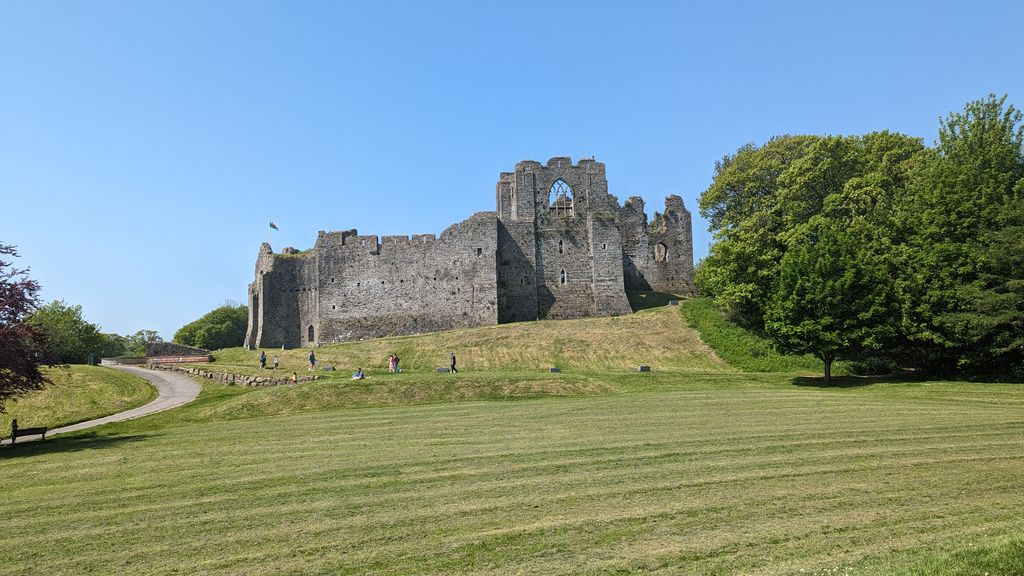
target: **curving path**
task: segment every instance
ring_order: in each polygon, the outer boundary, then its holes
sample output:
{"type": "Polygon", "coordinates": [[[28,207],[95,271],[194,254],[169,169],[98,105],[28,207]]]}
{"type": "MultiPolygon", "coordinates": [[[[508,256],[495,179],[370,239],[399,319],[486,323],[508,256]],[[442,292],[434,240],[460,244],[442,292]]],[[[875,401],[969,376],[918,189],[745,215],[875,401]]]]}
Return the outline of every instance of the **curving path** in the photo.
{"type": "MultiPolygon", "coordinates": [[[[112,366],[112,367],[138,376],[148,381],[158,389],[158,397],[147,404],[133,409],[103,417],[53,429],[47,431],[47,437],[58,434],[70,432],[114,422],[132,419],[177,407],[189,403],[197,397],[201,389],[200,385],[184,374],[171,371],[153,370],[131,366],[112,366]]],[[[39,436],[19,437],[19,442],[28,441],[39,438],[39,436]]],[[[5,445],[10,440],[4,440],[5,445]]]]}

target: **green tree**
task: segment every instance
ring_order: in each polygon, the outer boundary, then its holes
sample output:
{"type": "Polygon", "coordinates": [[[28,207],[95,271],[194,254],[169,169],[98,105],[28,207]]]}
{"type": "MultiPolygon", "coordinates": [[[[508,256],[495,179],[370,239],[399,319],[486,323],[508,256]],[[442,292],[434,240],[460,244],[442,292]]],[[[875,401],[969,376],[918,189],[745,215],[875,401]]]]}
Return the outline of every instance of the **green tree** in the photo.
{"type": "Polygon", "coordinates": [[[78,363],[85,363],[90,354],[98,354],[104,346],[104,340],[97,325],[87,322],[83,317],[81,305],[70,306],[61,300],[56,300],[37,309],[28,319],[28,323],[44,335],[44,346],[47,357],[53,362],[65,364],[78,363]]]}
{"type": "Polygon", "coordinates": [[[771,298],[782,260],[789,247],[802,233],[802,227],[811,219],[819,215],[847,222],[857,222],[858,242],[872,245],[874,257],[883,259],[890,268],[898,268],[891,235],[893,200],[903,194],[917,158],[925,149],[920,139],[889,132],[879,132],[860,137],[785,136],[772,139],[760,149],[749,144],[717,163],[715,180],[700,198],[701,213],[708,219],[716,240],[708,256],[698,268],[697,283],[701,293],[712,296],[735,319],[752,328],[763,327],[765,307],[771,298]]]}
{"type": "Polygon", "coordinates": [[[248,324],[248,307],[243,305],[235,306],[228,304],[213,310],[197,320],[185,325],[176,332],[172,340],[173,342],[210,350],[239,346],[244,340],[248,324]]]}
{"type": "Polygon", "coordinates": [[[128,350],[128,338],[124,336],[114,333],[100,333],[101,345],[98,354],[104,358],[112,358],[126,355],[128,350]]]}
{"type": "Polygon", "coordinates": [[[139,330],[134,334],[126,337],[126,353],[135,356],[145,356],[145,350],[146,344],[163,342],[163,338],[155,330],[139,330]]]}
{"type": "Polygon", "coordinates": [[[850,231],[850,223],[816,217],[796,231],[792,244],[781,261],[779,275],[766,311],[765,330],[777,348],[784,352],[811,353],[823,361],[825,382],[830,384],[832,363],[839,358],[856,358],[866,351],[879,350],[896,336],[899,324],[893,321],[899,310],[891,278],[884,263],[871,257],[870,248],[857,241],[860,235],[850,231]]]}
{"type": "Polygon", "coordinates": [[[716,163],[714,181],[702,194],[699,202],[701,214],[709,220],[709,228],[715,239],[707,257],[698,268],[697,285],[702,293],[712,297],[736,320],[751,327],[761,327],[763,319],[763,311],[785,247],[781,237],[784,227],[780,206],[779,179],[793,163],[805,156],[819,138],[815,136],[781,136],[772,139],[759,148],[749,143],[716,163]]]}
{"type": "Polygon", "coordinates": [[[1022,353],[1019,336],[1024,322],[1021,287],[1024,276],[1019,265],[1021,220],[1021,204],[1024,200],[1024,129],[1021,112],[992,94],[984,99],[967,103],[962,113],[953,113],[941,121],[938,141],[929,161],[920,165],[914,176],[908,194],[899,207],[898,227],[907,230],[906,325],[920,357],[927,366],[947,372],[1002,372],[1021,363],[1022,353]]]}

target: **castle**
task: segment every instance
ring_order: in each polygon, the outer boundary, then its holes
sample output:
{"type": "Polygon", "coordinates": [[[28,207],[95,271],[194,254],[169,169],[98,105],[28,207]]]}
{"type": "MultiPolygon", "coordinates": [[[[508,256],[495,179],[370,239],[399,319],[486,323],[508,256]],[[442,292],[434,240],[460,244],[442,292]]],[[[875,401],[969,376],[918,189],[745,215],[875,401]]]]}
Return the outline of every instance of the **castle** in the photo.
{"type": "Polygon", "coordinates": [[[632,197],[622,205],[608,190],[604,164],[586,158],[574,165],[569,157],[554,157],[547,162],[521,161],[513,172],[501,174],[496,187],[496,212],[480,212],[448,228],[440,235],[387,236],[359,235],[356,230],[319,233],[314,248],[301,252],[289,247],[275,255],[267,242],[260,247],[254,279],[248,289],[250,318],[245,344],[251,347],[299,347],[361,339],[539,319],[558,319],[630,314],[625,290],[652,290],[690,296],[694,292],[691,217],[679,196],[668,196],[663,214],[657,213],[649,224],[641,197],[632,197]]]}

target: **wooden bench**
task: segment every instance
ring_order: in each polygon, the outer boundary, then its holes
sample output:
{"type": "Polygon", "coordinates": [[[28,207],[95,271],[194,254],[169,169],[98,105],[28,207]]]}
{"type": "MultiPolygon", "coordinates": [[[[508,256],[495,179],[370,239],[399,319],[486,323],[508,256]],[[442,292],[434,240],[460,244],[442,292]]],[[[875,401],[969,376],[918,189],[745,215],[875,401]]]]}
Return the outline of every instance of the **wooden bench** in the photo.
{"type": "Polygon", "coordinates": [[[41,435],[41,439],[45,441],[45,434],[47,431],[47,427],[25,428],[14,426],[12,429],[11,443],[14,444],[18,437],[41,435]]]}

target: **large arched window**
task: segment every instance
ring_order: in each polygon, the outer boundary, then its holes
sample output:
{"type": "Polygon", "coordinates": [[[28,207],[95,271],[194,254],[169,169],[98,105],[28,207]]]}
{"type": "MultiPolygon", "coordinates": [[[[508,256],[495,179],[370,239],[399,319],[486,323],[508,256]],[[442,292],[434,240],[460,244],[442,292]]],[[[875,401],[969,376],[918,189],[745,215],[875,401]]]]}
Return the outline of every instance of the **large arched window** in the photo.
{"type": "Polygon", "coordinates": [[[314,326],[309,324],[308,329],[308,343],[312,345],[315,341],[315,333],[314,326]]]}
{"type": "Polygon", "coordinates": [[[572,189],[565,181],[558,179],[552,184],[549,194],[549,213],[553,216],[559,218],[571,218],[573,215],[573,193],[572,189]]]}

